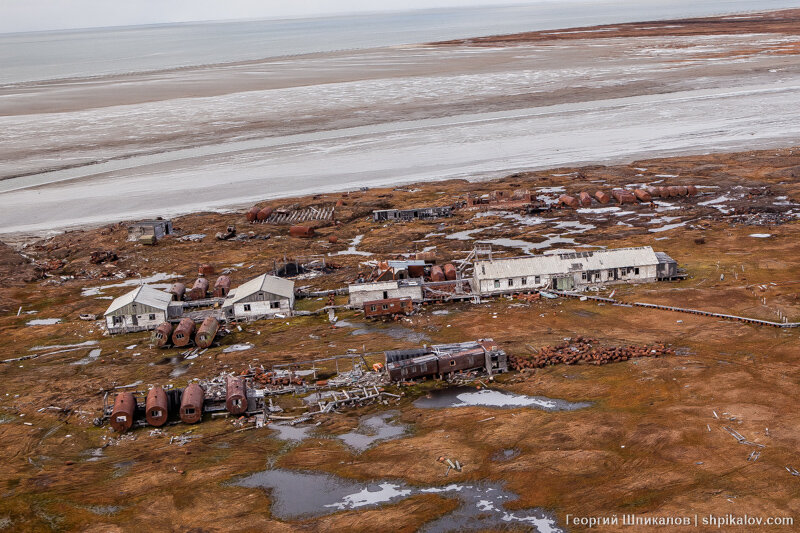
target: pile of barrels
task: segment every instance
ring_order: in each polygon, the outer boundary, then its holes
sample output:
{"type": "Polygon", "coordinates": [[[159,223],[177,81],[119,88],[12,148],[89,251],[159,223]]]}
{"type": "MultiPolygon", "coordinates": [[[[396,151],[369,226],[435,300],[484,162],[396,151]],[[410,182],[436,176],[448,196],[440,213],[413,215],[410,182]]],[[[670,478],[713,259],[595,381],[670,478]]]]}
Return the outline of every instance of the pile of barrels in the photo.
{"type": "Polygon", "coordinates": [[[674,351],[662,344],[650,345],[632,345],[617,347],[597,347],[594,339],[579,336],[556,346],[546,346],[540,349],[538,353],[526,356],[514,355],[509,355],[508,359],[509,365],[512,369],[518,371],[528,368],[540,368],[560,364],[572,365],[582,363],[601,365],[642,357],[658,357],[668,355],[674,355],[674,351]]]}
{"type": "Polygon", "coordinates": [[[263,223],[265,221],[270,218],[273,212],[274,211],[272,207],[267,207],[261,208],[254,206],[247,212],[246,217],[248,221],[252,223],[259,222],[263,223]]]}
{"type": "Polygon", "coordinates": [[[164,347],[171,341],[173,346],[178,347],[188,346],[194,337],[194,344],[201,348],[207,348],[211,346],[218,333],[220,325],[218,319],[212,316],[207,316],[197,329],[194,321],[189,317],[182,318],[175,328],[168,322],[164,322],[159,325],[154,332],[152,339],[154,344],[158,347],[164,347]]]}
{"type": "Polygon", "coordinates": [[[698,191],[695,186],[669,186],[637,188],[632,191],[624,189],[615,189],[609,194],[601,190],[596,191],[593,196],[583,190],[577,197],[565,194],[560,196],[557,205],[571,208],[588,207],[592,205],[592,198],[604,205],[609,203],[612,198],[619,204],[636,204],[637,202],[648,203],[652,202],[654,198],[665,198],[696,195],[698,191]]]}
{"type": "Polygon", "coordinates": [[[293,374],[284,374],[278,375],[274,372],[264,370],[260,368],[252,369],[253,375],[253,381],[263,385],[276,387],[294,385],[303,385],[304,381],[302,378],[293,374]]]}

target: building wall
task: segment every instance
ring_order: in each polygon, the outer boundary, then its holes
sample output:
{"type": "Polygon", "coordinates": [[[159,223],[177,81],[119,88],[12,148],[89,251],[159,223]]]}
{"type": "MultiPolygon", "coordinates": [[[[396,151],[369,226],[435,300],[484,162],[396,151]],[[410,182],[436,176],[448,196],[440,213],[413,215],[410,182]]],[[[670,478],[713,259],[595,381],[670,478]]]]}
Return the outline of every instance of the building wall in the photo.
{"type": "Polygon", "coordinates": [[[139,331],[155,329],[159,325],[166,320],[166,316],[164,312],[159,310],[150,310],[150,312],[145,312],[135,315],[137,324],[134,324],[134,314],[122,314],[115,312],[105,316],[106,326],[110,333],[114,333],[126,331],[139,331]],[[114,324],[114,317],[119,317],[123,322],[114,324]]]}
{"type": "Polygon", "coordinates": [[[261,317],[268,317],[272,318],[274,314],[282,314],[288,316],[292,314],[292,303],[287,297],[279,300],[265,300],[246,302],[236,302],[233,306],[233,317],[240,320],[255,319],[261,317]],[[272,305],[277,303],[278,307],[272,305]]]}
{"type": "MultiPolygon", "coordinates": [[[[592,271],[585,272],[586,276],[584,278],[584,271],[577,271],[572,273],[574,287],[579,289],[594,286],[618,284],[653,282],[657,280],[657,267],[655,264],[638,267],[614,269],[616,275],[608,270],[592,271]]],[[[557,275],[519,276],[499,278],[499,287],[496,286],[495,279],[485,279],[481,276],[475,276],[475,286],[479,287],[480,295],[498,294],[552,288],[554,278],[570,275],[558,274],[557,275]]]]}
{"type": "Polygon", "coordinates": [[[364,302],[377,300],[381,300],[387,298],[410,298],[415,302],[422,302],[422,285],[413,285],[411,286],[404,286],[393,288],[387,288],[379,287],[374,290],[359,290],[349,293],[350,304],[359,307],[363,306],[364,302]]]}

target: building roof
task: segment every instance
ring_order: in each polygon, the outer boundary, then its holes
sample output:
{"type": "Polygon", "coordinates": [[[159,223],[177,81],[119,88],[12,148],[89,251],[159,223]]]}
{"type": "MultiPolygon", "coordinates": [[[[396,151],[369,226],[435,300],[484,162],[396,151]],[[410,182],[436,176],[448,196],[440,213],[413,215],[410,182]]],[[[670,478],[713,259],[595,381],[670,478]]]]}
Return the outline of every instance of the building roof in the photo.
{"type": "Polygon", "coordinates": [[[173,295],[146,285],[143,285],[115,299],[104,314],[107,315],[131,303],[137,303],[166,311],[173,295]]]}
{"type": "Polygon", "coordinates": [[[644,247],[575,252],[569,252],[554,254],[507,258],[496,258],[489,260],[476,260],[474,264],[474,271],[477,279],[496,279],[526,276],[567,274],[574,272],[655,265],[659,263],[657,256],[650,246],[644,247]]]}
{"type": "Polygon", "coordinates": [[[268,293],[291,299],[294,295],[294,283],[293,281],[266,274],[261,275],[248,281],[229,293],[229,297],[224,302],[223,307],[228,307],[245,298],[262,291],[268,293]]]}

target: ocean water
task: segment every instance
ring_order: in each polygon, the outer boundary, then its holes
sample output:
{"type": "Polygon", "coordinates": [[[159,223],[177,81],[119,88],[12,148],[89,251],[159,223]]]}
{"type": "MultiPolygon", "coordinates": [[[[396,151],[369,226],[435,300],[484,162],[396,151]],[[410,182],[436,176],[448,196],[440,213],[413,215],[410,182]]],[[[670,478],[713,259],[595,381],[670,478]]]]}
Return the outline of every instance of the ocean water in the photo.
{"type": "Polygon", "coordinates": [[[799,7],[797,0],[620,0],[614,1],[541,0],[524,5],[439,9],[294,19],[172,24],[64,31],[0,34],[0,86],[27,82],[68,78],[80,78],[258,59],[339,50],[358,49],[528,31],[617,23],[713,15],[749,11],[799,7]]]}

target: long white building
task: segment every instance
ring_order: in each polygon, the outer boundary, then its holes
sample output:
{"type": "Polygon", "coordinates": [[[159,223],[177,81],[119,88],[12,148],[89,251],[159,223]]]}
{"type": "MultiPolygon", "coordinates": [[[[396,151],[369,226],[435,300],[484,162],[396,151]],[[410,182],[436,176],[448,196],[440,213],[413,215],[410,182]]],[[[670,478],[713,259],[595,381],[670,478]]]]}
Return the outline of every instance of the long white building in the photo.
{"type": "Polygon", "coordinates": [[[654,251],[650,246],[590,251],[556,250],[542,255],[504,258],[478,259],[474,261],[474,287],[482,296],[542,289],[570,290],[612,284],[652,282],[657,280],[674,278],[677,274],[677,263],[664,253],[654,251]]]}
{"type": "Polygon", "coordinates": [[[355,284],[348,285],[349,301],[352,306],[362,306],[364,302],[393,298],[410,298],[415,302],[421,302],[423,299],[422,286],[422,279],[408,279],[404,280],[395,280],[355,284]]]}

